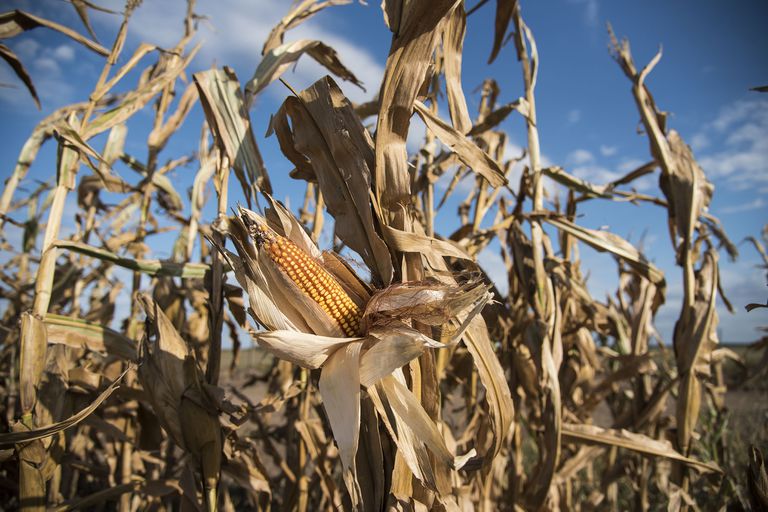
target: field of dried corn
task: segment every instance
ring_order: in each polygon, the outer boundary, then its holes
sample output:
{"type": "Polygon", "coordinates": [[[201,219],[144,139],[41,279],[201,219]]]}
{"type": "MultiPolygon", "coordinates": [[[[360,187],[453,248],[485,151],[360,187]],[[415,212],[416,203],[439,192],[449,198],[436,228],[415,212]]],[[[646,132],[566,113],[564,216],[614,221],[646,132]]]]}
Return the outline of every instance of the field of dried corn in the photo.
{"type": "MultiPolygon", "coordinates": [[[[270,119],[270,130],[306,191],[295,212],[278,201],[251,127],[252,101],[305,53],[342,81],[359,81],[323,41],[291,40],[289,30],[340,0],[294,2],[263,46],[261,63],[245,86],[226,65],[187,76],[185,70],[200,47],[191,47],[198,21],[193,0],[178,16],[186,31],[173,49],[141,44],[132,55],[121,55],[137,1],[128,0],[110,49],[74,30],[22,11],[0,12],[0,39],[29,30],[56,30],[105,58],[89,96],[42,119],[13,161],[0,198],[1,287],[0,364],[0,508],[7,510],[478,510],[767,510],[768,498],[766,410],[767,336],[746,351],[718,345],[716,302],[723,300],[717,260],[737,254],[718,219],[707,213],[715,189],[644,83],[661,56],[638,67],[627,44],[609,32],[611,54],[626,76],[649,144],[648,163],[612,183],[597,186],[541,161],[536,106],[537,48],[517,1],[497,0],[493,55],[518,63],[524,89],[503,105],[496,81],[485,79],[479,112],[469,112],[462,87],[461,63],[467,13],[463,1],[384,2],[381,7],[393,38],[382,84],[367,103],[352,104],[329,75],[300,91],[286,84],[284,103],[270,119]],[[579,205],[593,201],[650,203],[666,211],[678,273],[666,276],[632,243],[608,231],[578,225],[579,205]],[[589,294],[580,262],[581,248],[608,253],[615,258],[618,290],[602,302],[589,294]],[[683,302],[670,346],[661,345],[653,323],[671,279],[683,282],[683,302]],[[158,157],[194,108],[205,112],[196,154],[158,157]],[[24,181],[43,144],[58,146],[55,179],[38,185],[24,181]],[[476,262],[479,252],[498,242],[507,269],[504,295],[476,262]],[[126,151],[126,123],[138,112],[154,116],[143,155],[126,151]],[[514,115],[528,130],[524,155],[504,155],[506,135],[498,125],[514,115]],[[148,239],[172,228],[179,234],[167,260],[152,256],[148,239]],[[413,115],[428,128],[420,151],[409,155],[405,144],[413,115]],[[190,194],[177,190],[168,175],[182,165],[197,169],[190,194]],[[68,195],[78,198],[72,236],[60,235],[68,195]],[[444,205],[462,179],[475,184],[455,212],[444,205]],[[659,189],[641,195],[632,182],[649,174],[658,175],[659,189]],[[452,233],[439,233],[442,217],[458,218],[461,227],[452,233]],[[564,194],[547,197],[547,181],[558,183],[564,194]],[[202,214],[208,198],[217,203],[213,219],[202,214]],[[331,247],[319,247],[320,234],[331,229],[331,247]],[[21,247],[8,242],[12,230],[23,232],[21,247]],[[120,294],[130,296],[130,308],[117,307],[120,294]],[[143,70],[137,83],[124,83],[134,70],[143,70]],[[436,181],[451,177],[442,198],[436,181]],[[122,267],[133,277],[124,283],[115,271],[122,267]],[[524,169],[518,182],[508,180],[515,167],[524,169]],[[118,163],[134,173],[123,177],[114,169],[118,163]],[[438,116],[438,105],[448,106],[449,119],[438,116]],[[245,338],[256,345],[241,352],[245,338]]],[[[18,55],[0,43],[0,53],[37,101],[35,86],[18,55]]],[[[71,0],[89,33],[90,2],[71,0]]],[[[767,232],[751,241],[768,267],[767,232]]]]}

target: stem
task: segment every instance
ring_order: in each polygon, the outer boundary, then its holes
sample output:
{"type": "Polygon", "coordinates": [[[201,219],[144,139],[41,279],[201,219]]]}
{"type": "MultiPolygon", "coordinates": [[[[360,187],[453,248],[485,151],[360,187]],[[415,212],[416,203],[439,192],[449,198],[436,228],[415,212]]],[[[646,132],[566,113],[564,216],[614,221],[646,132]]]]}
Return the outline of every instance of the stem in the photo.
{"type": "MultiPolygon", "coordinates": [[[[210,299],[210,343],[206,373],[206,380],[211,384],[217,384],[219,378],[221,358],[221,342],[224,313],[223,308],[223,265],[219,251],[212,251],[212,257],[210,299]]],[[[217,219],[223,221],[226,216],[228,197],[229,159],[226,155],[222,153],[219,160],[219,167],[217,172],[220,182],[218,190],[218,208],[217,219]]],[[[212,235],[218,246],[224,246],[224,241],[220,234],[214,230],[212,235]]]]}

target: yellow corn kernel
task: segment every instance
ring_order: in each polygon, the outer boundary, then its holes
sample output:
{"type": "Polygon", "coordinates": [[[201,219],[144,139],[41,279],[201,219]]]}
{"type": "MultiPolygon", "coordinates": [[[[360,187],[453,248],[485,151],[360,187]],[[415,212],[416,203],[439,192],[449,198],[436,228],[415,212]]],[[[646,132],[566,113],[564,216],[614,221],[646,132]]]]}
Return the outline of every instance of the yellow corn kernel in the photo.
{"type": "Polygon", "coordinates": [[[260,224],[251,224],[250,229],[253,237],[260,249],[264,251],[282,272],[290,278],[304,294],[313,300],[330,316],[336,321],[346,336],[354,337],[359,335],[362,313],[360,309],[344,290],[332,275],[326,270],[313,258],[288,239],[278,234],[268,227],[260,224]]]}

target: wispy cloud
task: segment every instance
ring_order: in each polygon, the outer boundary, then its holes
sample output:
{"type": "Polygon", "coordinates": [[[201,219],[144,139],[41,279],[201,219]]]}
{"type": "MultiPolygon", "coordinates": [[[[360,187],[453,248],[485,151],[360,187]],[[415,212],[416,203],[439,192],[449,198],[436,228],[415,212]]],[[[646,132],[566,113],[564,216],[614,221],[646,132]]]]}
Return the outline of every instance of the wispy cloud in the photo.
{"type": "MultiPolygon", "coordinates": [[[[201,24],[198,37],[204,44],[195,60],[196,68],[207,68],[213,64],[233,66],[240,71],[242,83],[249,79],[261,60],[261,48],[271,30],[288,10],[291,4],[278,0],[227,0],[223,1],[205,0],[197,3],[196,12],[207,17],[201,24]]],[[[340,81],[339,85],[352,101],[362,101],[371,97],[377,90],[385,67],[363,48],[323,24],[324,17],[321,13],[286,34],[286,42],[301,39],[313,39],[320,40],[334,48],[338,52],[340,60],[366,85],[367,93],[352,85],[340,81]]],[[[144,2],[134,15],[135,19],[131,22],[131,33],[134,40],[150,42],[162,47],[172,46],[181,37],[183,28],[177,3],[172,2],[144,2]]],[[[295,88],[302,89],[329,72],[309,57],[303,56],[287,78],[295,88]]],[[[330,7],[327,14],[331,16],[334,9],[343,9],[343,7],[330,7]]],[[[115,25],[120,20],[106,17],[115,25]]],[[[279,84],[272,84],[272,89],[283,86],[279,84]]]]}
{"type": "Polygon", "coordinates": [[[576,149],[569,154],[567,158],[568,163],[578,165],[588,163],[594,161],[594,157],[592,153],[585,149],[576,149]]]}
{"type": "Polygon", "coordinates": [[[757,189],[762,193],[768,192],[768,100],[755,99],[738,101],[720,110],[718,116],[693,137],[692,141],[712,141],[712,144],[701,146],[702,154],[699,158],[700,165],[713,180],[725,182],[730,189],[737,190],[757,189]],[[716,147],[714,141],[721,142],[716,147]]]}
{"type": "Polygon", "coordinates": [[[578,123],[581,119],[581,110],[577,109],[573,109],[568,112],[567,116],[567,120],[570,124],[574,124],[578,123]]]}
{"type": "Polygon", "coordinates": [[[600,151],[601,155],[608,157],[613,156],[618,153],[618,148],[615,146],[601,145],[600,147],[600,151]]]}
{"type": "Polygon", "coordinates": [[[768,202],[761,197],[758,197],[752,201],[745,203],[724,207],[719,209],[720,213],[727,214],[737,213],[759,209],[768,206],[768,202]]]}
{"type": "Polygon", "coordinates": [[[691,138],[690,143],[691,147],[694,151],[698,151],[702,150],[706,148],[710,145],[710,141],[708,136],[703,133],[697,133],[691,138]]]}
{"type": "MultiPolygon", "coordinates": [[[[45,47],[33,39],[26,38],[18,41],[11,42],[11,48],[20,58],[30,74],[36,90],[44,105],[49,103],[56,106],[72,101],[74,96],[74,89],[69,80],[65,80],[61,67],[75,58],[75,50],[71,44],[63,44],[57,47],[45,47]]],[[[0,88],[0,102],[22,112],[33,112],[29,108],[33,101],[28,91],[8,65],[2,64],[0,68],[0,82],[9,86],[0,88]]]]}
{"type": "Polygon", "coordinates": [[[583,10],[582,18],[584,23],[589,27],[596,27],[599,23],[599,5],[598,0],[568,0],[573,4],[580,6],[583,10]]]}

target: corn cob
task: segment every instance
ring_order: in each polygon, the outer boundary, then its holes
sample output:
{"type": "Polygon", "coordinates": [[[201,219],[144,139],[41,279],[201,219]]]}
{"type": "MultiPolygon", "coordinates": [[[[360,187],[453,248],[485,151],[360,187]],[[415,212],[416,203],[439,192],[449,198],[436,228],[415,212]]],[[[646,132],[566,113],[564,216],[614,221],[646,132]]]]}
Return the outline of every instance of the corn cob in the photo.
{"type": "Polygon", "coordinates": [[[266,225],[259,222],[252,223],[246,222],[249,227],[250,233],[260,250],[263,250],[282,272],[290,278],[304,294],[313,300],[331,317],[335,320],[346,335],[351,337],[359,335],[362,313],[360,309],[344,290],[333,276],[314,259],[290,240],[278,234],[266,225]]]}

